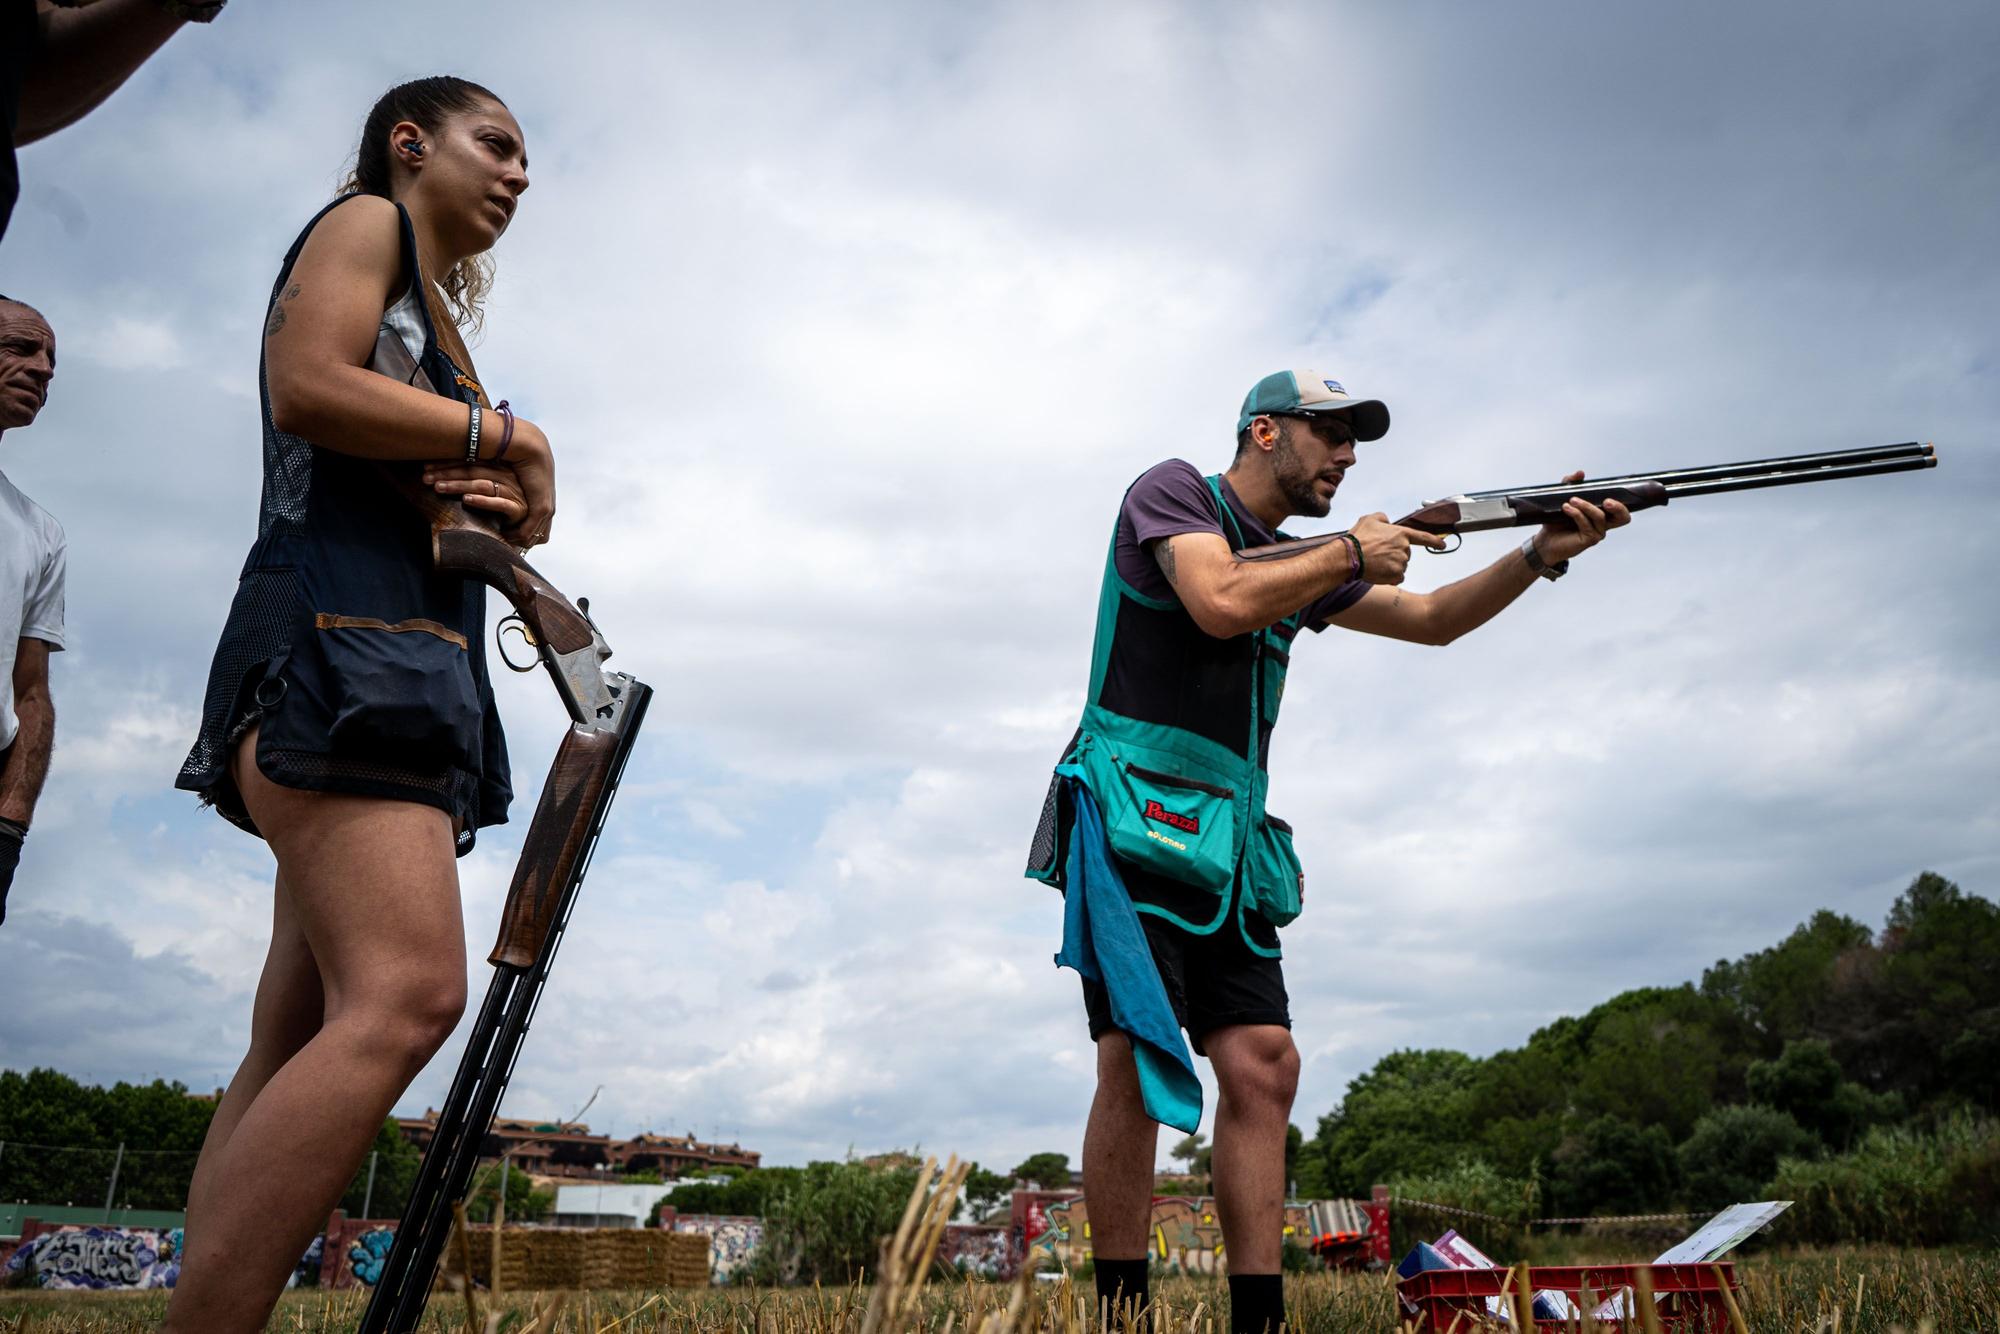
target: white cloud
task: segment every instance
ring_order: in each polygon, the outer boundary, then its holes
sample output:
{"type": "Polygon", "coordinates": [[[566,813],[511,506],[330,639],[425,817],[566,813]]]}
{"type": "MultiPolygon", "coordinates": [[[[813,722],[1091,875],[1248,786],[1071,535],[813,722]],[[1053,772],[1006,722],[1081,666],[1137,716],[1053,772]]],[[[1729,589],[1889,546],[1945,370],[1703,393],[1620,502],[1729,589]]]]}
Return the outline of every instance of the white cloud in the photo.
{"type": "MultiPolygon", "coordinates": [[[[1654,13],[1567,2],[1525,13],[1170,5],[799,8],[695,16],[622,4],[567,11],[463,5],[247,11],[181,37],[90,120],[22,153],[24,200],[0,254],[0,283],[48,311],[68,356],[42,422],[4,440],[7,473],[66,522],[75,649],[56,662],[62,748],[13,903],[70,915],[105,958],[104,1005],[147,1005],[180,1035],[160,1062],[199,1084],[235,1062],[270,904],[264,850],[169,790],[257,502],[254,358],[276,260],[325,193],[373,94],[423,69],[381,62],[384,23],[414,52],[485,36],[467,71],[508,95],[528,132],[535,185],[503,246],[480,370],[556,440],[564,506],[542,568],[593,605],[624,665],[661,690],[508,1102],[512,1113],[565,1113],[604,1083],[594,1122],[718,1129],[782,1160],[918,1141],[1000,1163],[1079,1143],[1092,1066],[1073,977],[1055,973],[1056,900],[1017,876],[1051,763],[1081,703],[1097,574],[1120,488],[1162,456],[1221,466],[1243,388],[1274,365],[1321,364],[1393,403],[1397,429],[1351,475],[1337,518],[1477,486],[1926,437],[1943,446],[1937,473],[1685,503],[1651,515],[1479,634],[1439,652],[1329,632],[1299,650],[1274,759],[1275,798],[1308,855],[1308,912],[1286,935],[1307,1125],[1392,1046],[1515,1044],[1548,1017],[1770,942],[1820,905],[1871,919],[1925,865],[1992,894],[1999,679],[1985,587],[2000,544],[1983,515],[2000,470],[1979,441],[2000,409],[1989,227],[2000,125],[1980,62],[1995,20],[1969,4],[1893,25],[1858,5],[1798,24],[1721,4],[1654,13]]],[[[517,812],[460,867],[476,971],[561,719],[540,680],[498,682],[516,762],[517,812]]],[[[72,1069],[153,1070],[91,1010],[72,1011],[63,1036],[72,1069]]],[[[1458,556],[1417,563],[1416,588],[1468,574],[1508,544],[1475,537],[1458,556]]],[[[405,1100],[436,1103],[457,1057],[447,1050],[405,1100]]],[[[30,974],[0,968],[0,1003],[21,1008],[30,974]]]]}

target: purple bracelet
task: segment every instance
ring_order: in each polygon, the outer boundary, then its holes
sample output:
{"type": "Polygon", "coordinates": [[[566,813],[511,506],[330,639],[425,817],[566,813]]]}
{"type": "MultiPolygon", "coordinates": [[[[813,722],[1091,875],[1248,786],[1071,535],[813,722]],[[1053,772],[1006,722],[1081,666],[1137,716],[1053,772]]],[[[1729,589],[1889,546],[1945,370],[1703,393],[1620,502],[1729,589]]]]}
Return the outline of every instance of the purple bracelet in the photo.
{"type": "Polygon", "coordinates": [[[496,462],[503,460],[509,448],[514,430],[514,417],[507,400],[501,400],[494,409],[503,416],[503,432],[498,450],[489,461],[496,462]]]}
{"type": "Polygon", "coordinates": [[[1351,532],[1344,532],[1339,535],[1350,545],[1353,562],[1353,579],[1358,582],[1365,577],[1365,566],[1363,560],[1361,548],[1358,538],[1351,532]]]}

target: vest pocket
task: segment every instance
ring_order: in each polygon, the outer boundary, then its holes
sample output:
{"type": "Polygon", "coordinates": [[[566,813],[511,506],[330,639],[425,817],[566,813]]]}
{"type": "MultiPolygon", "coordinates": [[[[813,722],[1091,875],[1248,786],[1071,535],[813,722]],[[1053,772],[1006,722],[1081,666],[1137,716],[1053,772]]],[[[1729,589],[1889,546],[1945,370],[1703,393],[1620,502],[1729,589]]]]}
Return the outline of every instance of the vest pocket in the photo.
{"type": "Polygon", "coordinates": [[[1145,766],[1128,755],[1108,754],[1095,747],[1085,762],[1094,771],[1091,786],[1103,809],[1109,843],[1116,855],[1184,883],[1219,892],[1226,890],[1232,881],[1235,861],[1235,794],[1231,788],[1145,766]]]}
{"type": "Polygon", "coordinates": [[[432,620],[392,622],[320,613],[314,619],[314,665],[324,673],[320,692],[329,712],[328,735],[333,753],[381,760],[415,769],[478,769],[483,718],[464,636],[432,620]]]}
{"type": "Polygon", "coordinates": [[[1249,897],[1255,910],[1274,926],[1284,926],[1296,918],[1301,911],[1304,888],[1303,866],[1295,850],[1292,828],[1287,822],[1267,814],[1260,830],[1252,837],[1246,869],[1249,897]]]}

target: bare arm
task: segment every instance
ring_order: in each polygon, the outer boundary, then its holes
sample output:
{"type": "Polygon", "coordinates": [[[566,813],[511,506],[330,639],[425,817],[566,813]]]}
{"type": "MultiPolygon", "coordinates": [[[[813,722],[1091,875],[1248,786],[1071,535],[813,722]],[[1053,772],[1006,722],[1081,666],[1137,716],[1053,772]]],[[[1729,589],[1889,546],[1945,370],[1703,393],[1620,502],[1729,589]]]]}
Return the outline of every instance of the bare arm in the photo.
{"type": "Polygon", "coordinates": [[[0,817],[27,827],[31,822],[33,810],[47,776],[53,741],[55,716],[48,675],[50,646],[43,640],[25,637],[19,640],[12,680],[18,732],[0,773],[0,817]]]}
{"type": "MultiPolygon", "coordinates": [[[[1220,532],[1193,532],[1160,539],[1151,545],[1154,558],[1199,627],[1212,636],[1226,638],[1258,630],[1290,615],[1357,576],[1352,545],[1343,540],[1306,548],[1284,558],[1249,561],[1239,559],[1220,532]]],[[[1376,584],[1400,584],[1406,570],[1411,541],[1442,547],[1443,538],[1389,524],[1383,514],[1364,516],[1351,531],[1363,556],[1361,576],[1376,584]]]]}
{"type": "Polygon", "coordinates": [[[266,322],[265,340],[267,378],[275,426],[338,452],[379,459],[456,460],[465,454],[469,413],[465,405],[368,370],[385,309],[410,279],[403,271],[399,216],[389,200],[363,195],[338,207],[313,230],[266,322]]]}
{"type": "Polygon", "coordinates": [[[1327,624],[1420,644],[1444,645],[1490,620],[1538,580],[1518,549],[1513,549],[1483,570],[1427,594],[1394,587],[1373,587],[1346,609],[1328,619],[1327,624]]]}
{"type": "MultiPolygon", "coordinates": [[[[1348,608],[1328,619],[1328,624],[1420,644],[1444,646],[1489,621],[1540,579],[1519,549],[1511,550],[1478,573],[1425,594],[1384,587],[1372,588],[1348,608]]],[[[1602,509],[1586,501],[1572,500],[1563,507],[1575,524],[1548,525],[1536,531],[1532,539],[1546,564],[1557,564],[1600,542],[1609,529],[1630,522],[1629,510],[1614,499],[1602,509]]],[[[1581,481],[1581,473],[1565,480],[1581,481]]]]}
{"type": "MultiPolygon", "coordinates": [[[[313,229],[268,317],[265,332],[266,372],[274,425],[324,448],[358,457],[433,462],[455,483],[486,478],[491,470],[463,468],[469,421],[468,405],[368,370],[385,309],[410,281],[403,269],[400,220],[393,202],[362,195],[335,208],[313,229]]],[[[511,524],[506,536],[523,547],[546,540],[555,508],[553,461],[547,437],[533,422],[518,418],[503,467],[513,473],[522,502],[485,505],[511,524]]],[[[488,459],[499,449],[501,421],[489,412],[479,447],[488,459]]],[[[456,493],[485,489],[484,482],[456,493]]]]}
{"type": "Polygon", "coordinates": [[[27,144],[68,126],[100,105],[183,25],[183,20],[169,16],[158,0],[101,0],[79,9],[56,9],[45,0],[38,1],[42,48],[27,71],[21,90],[17,144],[27,144]]]}
{"type": "Polygon", "coordinates": [[[1295,612],[1353,576],[1352,552],[1344,541],[1312,549],[1293,558],[1263,562],[1239,561],[1222,533],[1191,532],[1158,539],[1152,546],[1153,557],[1199,627],[1212,637],[1227,638],[1263,628],[1295,612]]]}

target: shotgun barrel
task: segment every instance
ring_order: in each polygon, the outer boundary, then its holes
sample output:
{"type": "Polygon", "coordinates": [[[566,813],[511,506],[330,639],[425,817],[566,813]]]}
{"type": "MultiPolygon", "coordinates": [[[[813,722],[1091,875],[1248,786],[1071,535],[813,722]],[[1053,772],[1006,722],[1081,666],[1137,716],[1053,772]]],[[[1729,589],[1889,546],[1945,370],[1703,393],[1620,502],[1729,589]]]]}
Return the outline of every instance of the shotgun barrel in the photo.
{"type": "Polygon", "coordinates": [[[524,846],[522,865],[493,957],[494,972],[383,1269],[358,1328],[358,1334],[405,1334],[418,1328],[453,1221],[452,1206],[464,1198],[526,1036],[652,692],[645,684],[625,678],[615,729],[574,724],[557,755],[524,846]],[[512,928],[516,902],[538,841],[559,840],[565,853],[541,935],[522,963],[516,962],[525,943],[512,928]],[[592,793],[580,809],[570,795],[587,786],[592,793]],[[581,778],[587,771],[598,776],[594,784],[581,778]]]}
{"type": "MultiPolygon", "coordinates": [[[[1568,521],[1562,505],[1573,497],[1601,505],[1614,498],[1633,511],[1667,505],[1672,499],[1934,468],[1938,464],[1935,447],[1928,443],[1907,442],[1870,448],[1794,455],[1733,463],[1465,493],[1433,501],[1396,521],[1398,525],[1441,535],[1568,521]]],[[[1340,539],[1342,534],[1332,533],[1239,550],[1236,557],[1252,561],[1286,559],[1340,539]]]]}
{"type": "Polygon", "coordinates": [[[1675,498],[1874,475],[1935,467],[1935,447],[1912,442],[1868,449],[1825,452],[1735,463],[1463,494],[1430,502],[1397,523],[1437,534],[1470,532],[1564,521],[1563,503],[1575,497],[1601,506],[1614,499],[1634,511],[1668,504],[1675,498]]]}
{"type": "Polygon", "coordinates": [[[602,666],[612,653],[589,613],[587,600],[573,604],[481,519],[403,478],[402,490],[432,522],[434,565],[438,570],[477,579],[505,595],[571,718],[526,835],[490,960],[494,971],[386,1261],[358,1328],[359,1334],[407,1334],[419,1325],[453,1221],[452,1207],[463,1199],[507,1087],[652,694],[644,682],[602,666]]]}

